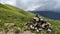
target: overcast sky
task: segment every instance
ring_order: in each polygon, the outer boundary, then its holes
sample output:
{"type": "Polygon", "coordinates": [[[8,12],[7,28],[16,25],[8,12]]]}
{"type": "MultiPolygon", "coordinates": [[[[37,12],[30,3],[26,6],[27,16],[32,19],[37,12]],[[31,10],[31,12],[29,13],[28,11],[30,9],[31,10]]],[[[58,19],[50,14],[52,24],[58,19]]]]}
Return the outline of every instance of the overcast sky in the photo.
{"type": "Polygon", "coordinates": [[[60,0],[0,0],[0,3],[13,5],[16,6],[17,6],[23,9],[32,11],[35,10],[42,10],[40,11],[45,10],[59,10],[60,8],[60,0]]]}

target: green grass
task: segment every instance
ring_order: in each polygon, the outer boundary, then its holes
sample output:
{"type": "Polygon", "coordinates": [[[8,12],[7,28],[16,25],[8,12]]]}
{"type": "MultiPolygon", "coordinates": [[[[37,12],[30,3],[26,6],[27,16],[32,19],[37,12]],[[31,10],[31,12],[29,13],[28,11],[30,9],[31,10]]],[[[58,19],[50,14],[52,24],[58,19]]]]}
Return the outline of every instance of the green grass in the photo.
{"type": "Polygon", "coordinates": [[[16,7],[5,4],[3,5],[4,4],[0,4],[0,28],[3,28],[7,30],[9,28],[19,27],[19,28],[23,29],[25,27],[22,27],[22,24],[26,23],[32,19],[31,17],[33,17],[35,15],[31,13],[23,10],[16,7]],[[6,23],[13,23],[16,24],[10,27],[3,25],[6,23]]]}
{"type": "MultiPolygon", "coordinates": [[[[5,29],[6,32],[8,32],[8,29],[10,28],[10,29],[15,29],[16,32],[18,32],[20,30],[20,31],[24,31],[26,29],[25,26],[22,25],[32,20],[33,17],[34,17],[34,14],[31,13],[27,11],[24,11],[25,10],[19,9],[20,8],[14,7],[15,6],[7,5],[7,4],[0,4],[0,28],[2,28],[5,29]],[[15,24],[9,27],[9,26],[5,26],[5,23],[14,23],[15,24]],[[19,30],[18,28],[20,28],[19,30]],[[15,27],[17,27],[15,28],[15,27]],[[17,29],[16,28],[17,28],[17,29]]],[[[43,18],[46,19],[48,22],[52,24],[52,33],[51,34],[60,34],[60,21],[57,20],[52,20],[52,19],[43,18]]],[[[45,31],[42,31],[42,34],[48,34],[48,33],[46,33],[45,31]]],[[[40,33],[37,33],[37,34],[40,34],[40,33]]],[[[11,25],[11,24],[8,24],[11,25]]]]}

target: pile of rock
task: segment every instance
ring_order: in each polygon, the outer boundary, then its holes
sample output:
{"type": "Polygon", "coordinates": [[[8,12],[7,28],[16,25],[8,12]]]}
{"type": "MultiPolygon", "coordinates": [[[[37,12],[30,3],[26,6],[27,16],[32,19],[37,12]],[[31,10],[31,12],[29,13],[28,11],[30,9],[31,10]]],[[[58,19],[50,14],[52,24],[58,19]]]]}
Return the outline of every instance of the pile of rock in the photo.
{"type": "Polygon", "coordinates": [[[26,25],[28,29],[33,29],[37,31],[38,32],[44,30],[48,31],[46,32],[51,32],[51,24],[41,18],[40,19],[37,15],[37,17],[34,17],[32,21],[32,22],[27,23],[26,25]]]}

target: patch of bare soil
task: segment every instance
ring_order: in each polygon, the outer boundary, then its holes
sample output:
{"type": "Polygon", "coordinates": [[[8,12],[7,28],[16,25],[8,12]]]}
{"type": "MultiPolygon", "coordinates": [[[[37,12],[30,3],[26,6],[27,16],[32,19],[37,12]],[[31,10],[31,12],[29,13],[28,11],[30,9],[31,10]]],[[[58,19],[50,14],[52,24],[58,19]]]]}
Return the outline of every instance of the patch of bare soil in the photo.
{"type": "Polygon", "coordinates": [[[25,31],[21,33],[18,34],[36,34],[29,31],[25,31]]]}

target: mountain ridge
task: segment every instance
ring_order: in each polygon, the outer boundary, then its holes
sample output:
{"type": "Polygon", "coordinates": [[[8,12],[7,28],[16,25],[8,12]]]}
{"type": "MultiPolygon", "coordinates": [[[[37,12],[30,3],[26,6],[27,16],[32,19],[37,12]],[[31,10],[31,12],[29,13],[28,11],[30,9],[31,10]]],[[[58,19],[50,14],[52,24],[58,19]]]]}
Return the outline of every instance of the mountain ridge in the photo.
{"type": "Polygon", "coordinates": [[[50,19],[59,20],[60,20],[60,12],[48,11],[31,11],[31,12],[40,14],[40,15],[50,19]]]}

